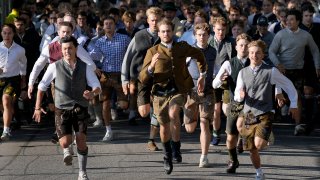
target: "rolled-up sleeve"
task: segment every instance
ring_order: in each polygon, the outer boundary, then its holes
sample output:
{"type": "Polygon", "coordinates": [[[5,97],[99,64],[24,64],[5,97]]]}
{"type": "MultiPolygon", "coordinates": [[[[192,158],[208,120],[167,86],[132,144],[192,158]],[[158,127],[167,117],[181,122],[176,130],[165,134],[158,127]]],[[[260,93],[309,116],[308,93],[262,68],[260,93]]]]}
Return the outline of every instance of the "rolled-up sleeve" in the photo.
{"type": "Polygon", "coordinates": [[[92,69],[87,67],[89,66],[87,64],[86,73],[86,78],[88,86],[89,86],[93,89],[96,88],[100,88],[101,90],[101,86],[99,81],[96,75],[92,69]]]}
{"type": "Polygon", "coordinates": [[[38,89],[42,91],[46,91],[48,88],[51,82],[55,79],[56,75],[56,65],[57,64],[53,63],[49,65],[43,77],[38,86],[38,89]]]}

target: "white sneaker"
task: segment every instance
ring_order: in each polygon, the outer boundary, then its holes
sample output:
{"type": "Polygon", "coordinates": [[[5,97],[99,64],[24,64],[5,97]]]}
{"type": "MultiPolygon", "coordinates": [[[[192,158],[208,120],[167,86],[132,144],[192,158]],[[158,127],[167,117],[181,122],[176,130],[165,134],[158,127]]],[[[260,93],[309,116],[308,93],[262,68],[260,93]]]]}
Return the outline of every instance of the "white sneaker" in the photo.
{"type": "Polygon", "coordinates": [[[89,179],[86,172],[84,171],[79,171],[79,173],[78,180],[89,180],[89,179]]]}
{"type": "Polygon", "coordinates": [[[118,119],[118,114],[116,109],[111,109],[111,119],[114,120],[118,119]]]}
{"type": "Polygon", "coordinates": [[[96,120],[93,124],[93,128],[99,128],[103,126],[103,124],[101,120],[96,120]]]}
{"type": "Polygon", "coordinates": [[[255,179],[256,180],[265,180],[265,175],[263,174],[256,174],[255,179]]]}
{"type": "Polygon", "coordinates": [[[70,151],[70,147],[65,149],[64,150],[64,156],[63,160],[65,165],[67,166],[71,166],[72,164],[72,157],[73,159],[71,152],[70,151]]]}
{"type": "Polygon", "coordinates": [[[209,163],[208,158],[200,158],[199,168],[200,167],[201,168],[205,168],[209,167],[209,163]]]}
{"type": "Polygon", "coordinates": [[[113,139],[113,132],[111,131],[107,131],[105,135],[102,140],[102,141],[106,142],[114,140],[113,139]]]}
{"type": "Polygon", "coordinates": [[[9,132],[3,132],[1,136],[1,141],[8,141],[10,138],[11,137],[11,133],[9,132]]]}
{"type": "Polygon", "coordinates": [[[73,144],[70,144],[68,148],[71,155],[74,155],[73,144]]]}

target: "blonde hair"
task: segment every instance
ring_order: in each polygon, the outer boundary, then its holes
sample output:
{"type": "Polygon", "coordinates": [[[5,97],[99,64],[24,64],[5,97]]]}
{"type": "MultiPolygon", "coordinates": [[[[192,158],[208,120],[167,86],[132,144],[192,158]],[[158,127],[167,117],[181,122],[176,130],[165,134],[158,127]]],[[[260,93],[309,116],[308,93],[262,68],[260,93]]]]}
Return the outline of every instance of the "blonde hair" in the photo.
{"type": "Polygon", "coordinates": [[[219,24],[225,27],[227,26],[227,20],[223,17],[216,17],[215,19],[214,17],[213,24],[213,25],[218,24],[219,24]]]}
{"type": "Polygon", "coordinates": [[[247,34],[245,33],[241,33],[243,34],[239,34],[236,38],[236,42],[237,42],[242,39],[246,40],[250,42],[252,41],[251,37],[247,34]]]}
{"type": "Polygon", "coordinates": [[[122,16],[122,21],[133,21],[134,22],[136,20],[135,15],[133,12],[129,11],[125,11],[123,15],[122,16]]]}
{"type": "Polygon", "coordinates": [[[196,24],[194,28],[194,32],[193,30],[194,36],[198,30],[202,30],[206,31],[209,36],[210,32],[210,26],[206,23],[198,23],[200,24],[196,24]]]}
{"type": "Polygon", "coordinates": [[[146,16],[148,17],[152,14],[157,16],[162,17],[163,13],[163,10],[161,8],[157,7],[150,7],[152,8],[148,8],[146,12],[146,16]]]}
{"type": "Polygon", "coordinates": [[[266,43],[264,41],[260,40],[255,40],[257,41],[253,41],[248,44],[248,48],[253,47],[258,47],[263,51],[261,52],[265,52],[265,51],[267,47],[266,43]]]}

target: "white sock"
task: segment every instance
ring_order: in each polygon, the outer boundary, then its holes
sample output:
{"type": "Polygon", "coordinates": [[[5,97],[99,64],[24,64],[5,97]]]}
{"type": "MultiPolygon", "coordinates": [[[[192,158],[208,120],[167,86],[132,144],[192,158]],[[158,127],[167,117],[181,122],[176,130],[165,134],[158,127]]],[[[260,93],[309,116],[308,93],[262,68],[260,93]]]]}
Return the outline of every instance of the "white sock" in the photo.
{"type": "Polygon", "coordinates": [[[112,131],[111,126],[111,125],[107,126],[106,127],[106,132],[111,131],[112,131]]]}
{"type": "Polygon", "coordinates": [[[207,155],[203,155],[203,153],[200,158],[201,159],[206,159],[207,157],[207,155]]]}
{"type": "Polygon", "coordinates": [[[3,133],[9,133],[10,132],[10,128],[8,127],[4,127],[3,129],[3,133]]]}
{"type": "Polygon", "coordinates": [[[257,169],[256,170],[256,174],[259,175],[263,174],[262,170],[263,169],[259,168],[257,169]]]}
{"type": "Polygon", "coordinates": [[[63,152],[66,153],[64,152],[69,152],[69,148],[63,148],[63,152]]]}

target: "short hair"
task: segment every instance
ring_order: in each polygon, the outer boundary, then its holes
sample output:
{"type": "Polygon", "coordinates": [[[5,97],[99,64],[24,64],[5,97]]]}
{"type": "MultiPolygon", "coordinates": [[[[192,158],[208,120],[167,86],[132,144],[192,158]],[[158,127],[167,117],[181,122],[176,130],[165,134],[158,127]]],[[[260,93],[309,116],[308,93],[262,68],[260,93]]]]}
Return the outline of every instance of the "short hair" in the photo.
{"type": "Polygon", "coordinates": [[[25,15],[26,15],[30,18],[32,18],[32,12],[31,14],[30,10],[24,9],[19,11],[19,16],[24,14],[25,15]]]}
{"type": "Polygon", "coordinates": [[[1,30],[2,30],[6,27],[7,27],[11,28],[14,34],[16,34],[16,28],[13,24],[5,23],[4,25],[3,23],[1,30]]]}
{"type": "Polygon", "coordinates": [[[310,12],[311,13],[315,13],[315,9],[312,5],[308,4],[304,4],[306,5],[302,5],[301,10],[302,13],[306,11],[310,12]]]}
{"type": "Polygon", "coordinates": [[[247,34],[245,33],[241,33],[243,34],[239,34],[236,38],[236,42],[239,42],[237,41],[244,39],[242,40],[246,40],[250,42],[252,41],[251,37],[247,34]]]}
{"type": "Polygon", "coordinates": [[[151,7],[147,9],[146,14],[147,17],[151,15],[152,14],[156,15],[157,16],[162,17],[163,13],[163,10],[161,8],[157,7],[151,7]]]}
{"type": "Polygon", "coordinates": [[[80,16],[83,16],[87,18],[87,15],[85,11],[79,11],[81,12],[77,13],[77,18],[80,14],[80,16]]]}
{"type": "Polygon", "coordinates": [[[261,48],[262,52],[266,52],[265,51],[267,47],[266,43],[264,41],[260,40],[254,40],[256,41],[252,41],[248,44],[248,48],[256,46],[260,48],[261,48]]]}
{"type": "Polygon", "coordinates": [[[88,6],[89,6],[90,8],[91,4],[90,0],[79,0],[77,4],[77,8],[78,6],[79,8],[80,2],[85,1],[86,1],[88,6]]]}
{"type": "Polygon", "coordinates": [[[73,26],[71,22],[63,21],[61,22],[60,22],[58,26],[60,30],[60,27],[64,26],[71,27],[69,28],[73,29],[73,26]]]}
{"type": "Polygon", "coordinates": [[[117,8],[110,8],[109,11],[109,16],[111,14],[120,16],[120,10],[117,8]]]}
{"type": "Polygon", "coordinates": [[[65,15],[65,13],[63,12],[61,12],[57,14],[57,18],[63,18],[65,15]]]}
{"type": "Polygon", "coordinates": [[[16,17],[15,19],[14,17],[14,22],[24,22],[22,23],[26,24],[26,20],[24,18],[16,17]]]}
{"type": "Polygon", "coordinates": [[[244,29],[245,26],[244,21],[240,20],[235,20],[231,22],[231,27],[238,26],[244,29]]]}
{"type": "Polygon", "coordinates": [[[210,35],[211,30],[209,25],[206,23],[198,23],[200,24],[196,24],[193,31],[194,35],[195,35],[198,30],[205,30],[203,31],[207,32],[208,35],[210,35]]]}
{"type": "Polygon", "coordinates": [[[241,13],[241,9],[237,6],[231,6],[229,9],[229,14],[232,10],[232,12],[236,12],[234,11],[239,12],[240,15],[241,13]]]}
{"type": "Polygon", "coordinates": [[[115,24],[115,18],[111,16],[107,16],[103,18],[102,22],[104,23],[105,20],[112,20],[115,24]]]}
{"type": "Polygon", "coordinates": [[[200,17],[205,19],[206,21],[207,17],[207,13],[203,10],[199,9],[201,10],[199,10],[195,13],[195,17],[200,17]]]}
{"type": "Polygon", "coordinates": [[[61,37],[60,42],[61,44],[66,43],[70,43],[70,42],[76,47],[78,47],[78,43],[76,38],[72,36],[66,36],[62,38],[61,37]]]}
{"type": "Polygon", "coordinates": [[[136,21],[135,15],[136,14],[131,11],[125,11],[123,15],[122,16],[122,21],[130,21],[130,20],[134,22],[135,21],[136,21]]]}
{"type": "Polygon", "coordinates": [[[158,29],[161,25],[168,25],[172,27],[172,32],[174,29],[174,23],[173,25],[172,21],[168,20],[170,19],[164,18],[158,22],[157,25],[158,29]]]}
{"type": "Polygon", "coordinates": [[[225,27],[227,26],[227,22],[225,18],[223,17],[217,17],[215,18],[214,19],[213,24],[219,24],[225,27]]]}
{"type": "Polygon", "coordinates": [[[295,9],[290,9],[292,10],[288,10],[286,16],[287,18],[290,14],[291,15],[295,16],[296,20],[300,22],[301,22],[302,16],[300,11],[295,9]]]}

